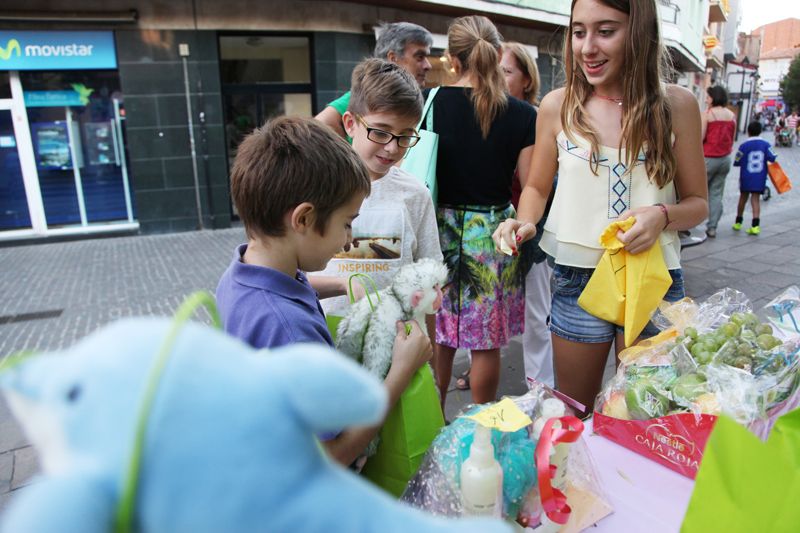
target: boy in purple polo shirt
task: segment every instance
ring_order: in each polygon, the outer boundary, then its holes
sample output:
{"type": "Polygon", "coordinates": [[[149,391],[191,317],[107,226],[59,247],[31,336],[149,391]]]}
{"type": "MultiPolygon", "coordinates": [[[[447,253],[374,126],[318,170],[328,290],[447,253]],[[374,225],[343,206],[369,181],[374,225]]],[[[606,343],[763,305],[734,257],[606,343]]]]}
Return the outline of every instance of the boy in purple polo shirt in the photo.
{"type": "MultiPolygon", "coordinates": [[[[249,241],[238,247],[230,265],[221,278],[216,291],[217,303],[226,332],[243,340],[256,348],[271,348],[299,342],[315,342],[333,345],[315,289],[309,283],[304,272],[322,270],[333,256],[352,240],[351,225],[370,190],[370,179],[366,168],[351,147],[327,127],[311,119],[283,117],[273,120],[244,139],[238,148],[231,175],[231,193],[249,241]]],[[[430,359],[432,352],[430,343],[418,324],[412,321],[409,334],[399,322],[390,371],[383,382],[388,392],[390,410],[407,386],[415,371],[430,359]]],[[[380,426],[349,429],[324,443],[330,454],[342,464],[350,465],[379,431],[380,426]]],[[[323,298],[346,294],[346,278],[315,287],[323,298]]]]}

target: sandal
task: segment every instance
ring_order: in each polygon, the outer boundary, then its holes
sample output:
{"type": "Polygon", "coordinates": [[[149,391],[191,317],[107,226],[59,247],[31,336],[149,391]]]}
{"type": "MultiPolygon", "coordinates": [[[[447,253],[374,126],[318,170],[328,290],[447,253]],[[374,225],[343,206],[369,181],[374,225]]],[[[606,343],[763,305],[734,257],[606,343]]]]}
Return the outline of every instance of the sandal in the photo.
{"type": "Polygon", "coordinates": [[[470,390],[470,368],[466,369],[456,380],[455,384],[455,388],[459,390],[470,390]]]}

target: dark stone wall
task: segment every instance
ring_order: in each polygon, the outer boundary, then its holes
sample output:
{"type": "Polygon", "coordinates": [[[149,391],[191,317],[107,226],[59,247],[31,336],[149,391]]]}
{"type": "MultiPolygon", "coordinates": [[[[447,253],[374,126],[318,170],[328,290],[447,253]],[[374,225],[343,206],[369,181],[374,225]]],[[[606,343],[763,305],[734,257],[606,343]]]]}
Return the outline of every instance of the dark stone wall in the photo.
{"type": "Polygon", "coordinates": [[[142,233],[160,233],[198,229],[198,219],[188,123],[183,66],[178,47],[180,43],[188,43],[190,54],[187,65],[194,129],[203,226],[207,228],[230,227],[231,214],[220,89],[217,37],[215,31],[121,30],[115,32],[120,76],[126,111],[126,134],[131,173],[131,183],[142,233]],[[201,124],[201,112],[205,117],[205,123],[201,124]]]}
{"type": "MultiPolygon", "coordinates": [[[[231,225],[231,209],[219,69],[217,35],[216,31],[118,30],[116,34],[119,71],[126,112],[126,134],[132,192],[142,233],[162,233],[197,229],[198,224],[185,95],[183,67],[178,45],[186,42],[190,49],[187,65],[192,106],[203,224],[205,228],[223,228],[231,225]],[[205,114],[205,125],[200,124],[201,112],[205,114]]],[[[329,102],[349,90],[352,70],[358,62],[372,54],[374,43],[373,35],[336,32],[314,32],[312,43],[312,87],[316,114],[329,102]]],[[[563,84],[560,62],[552,66],[550,55],[540,53],[537,62],[542,80],[540,96],[563,84]]]]}
{"type": "Polygon", "coordinates": [[[374,36],[366,34],[357,34],[333,32],[315,32],[314,37],[314,47],[312,60],[314,65],[314,88],[316,99],[316,106],[315,113],[321,111],[327,103],[337,98],[350,89],[350,81],[353,68],[363,59],[372,55],[375,43],[374,36]]]}

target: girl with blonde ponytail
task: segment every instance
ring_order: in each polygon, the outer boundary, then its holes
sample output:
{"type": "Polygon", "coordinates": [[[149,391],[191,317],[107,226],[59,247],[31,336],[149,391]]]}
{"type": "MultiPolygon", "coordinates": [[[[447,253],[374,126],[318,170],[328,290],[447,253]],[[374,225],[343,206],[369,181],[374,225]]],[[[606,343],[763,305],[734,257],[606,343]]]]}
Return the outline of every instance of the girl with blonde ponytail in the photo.
{"type": "Polygon", "coordinates": [[[470,378],[473,402],[484,403],[496,399],[500,370],[500,348],[506,346],[510,337],[521,333],[524,319],[524,273],[516,257],[494,255],[491,231],[501,221],[516,213],[511,205],[511,184],[516,166],[522,175],[527,175],[535,137],[536,112],[530,104],[506,95],[505,78],[500,67],[501,39],[497,29],[486,17],[470,16],[456,19],[448,29],[448,56],[459,80],[453,85],[441,87],[436,94],[432,108],[434,130],[439,136],[437,167],[438,196],[437,219],[443,255],[450,271],[450,278],[437,319],[434,365],[443,407],[451,378],[453,360],[457,348],[472,350],[472,364],[470,378]]]}
{"type": "Polygon", "coordinates": [[[463,17],[452,24],[448,32],[448,54],[457,74],[462,77],[456,85],[472,87],[471,98],[483,138],[487,137],[493,120],[507,105],[505,78],[500,67],[498,52],[501,41],[497,30],[486,17],[463,17]],[[468,78],[465,82],[471,85],[462,84],[463,78],[468,78]]]}
{"type": "MultiPolygon", "coordinates": [[[[602,255],[598,237],[612,221],[636,217],[632,228],[617,235],[628,253],[637,254],[659,245],[673,282],[663,299],[674,301],[684,296],[678,230],[690,229],[706,218],[708,207],[698,103],[690,91],[664,82],[665,54],[660,38],[658,9],[655,0],[573,0],[564,49],[566,86],[549,93],[541,102],[537,124],[537,149],[520,199],[518,216],[501,223],[493,236],[498,247],[504,241],[514,247],[535,235],[535,223],[541,218],[556,172],[559,178],[552,206],[539,243],[554,264],[554,285],[550,321],[557,388],[591,409],[599,389],[612,341],[618,354],[625,346],[621,328],[587,313],[576,302],[602,255]]],[[[650,336],[658,331],[648,324],[641,336],[650,336]]]]}

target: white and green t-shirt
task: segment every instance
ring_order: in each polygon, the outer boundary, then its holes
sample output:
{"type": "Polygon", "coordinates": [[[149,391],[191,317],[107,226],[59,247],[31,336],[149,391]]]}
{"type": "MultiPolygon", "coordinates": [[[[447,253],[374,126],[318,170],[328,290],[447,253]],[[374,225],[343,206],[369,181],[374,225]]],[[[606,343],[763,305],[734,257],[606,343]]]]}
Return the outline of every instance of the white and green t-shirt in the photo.
{"type": "MultiPolygon", "coordinates": [[[[443,256],[440,247],[434,207],[428,190],[413,175],[393,166],[384,177],[372,182],[370,197],[366,198],[352,227],[353,242],[330,260],[325,270],[313,274],[329,276],[348,277],[355,273],[364,273],[372,277],[379,289],[388,286],[399,268],[422,258],[431,258],[441,261],[443,256]]],[[[325,314],[342,315],[346,313],[349,301],[346,296],[321,300],[325,314]]]]}

